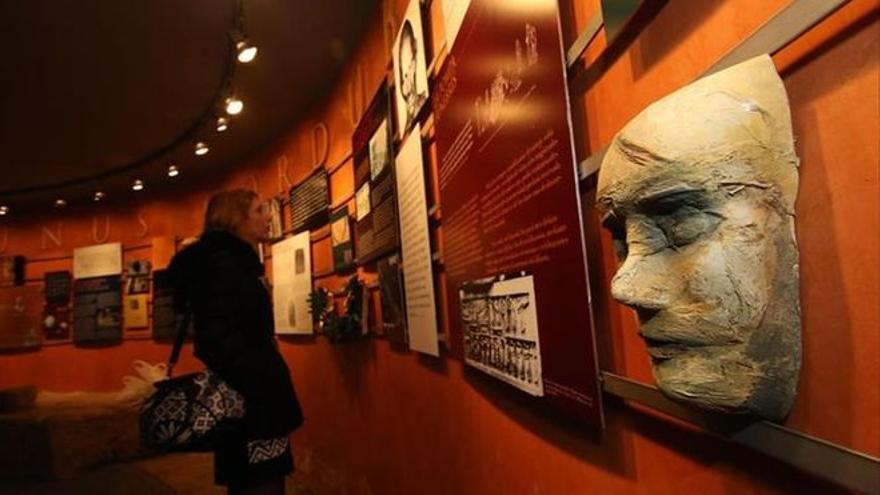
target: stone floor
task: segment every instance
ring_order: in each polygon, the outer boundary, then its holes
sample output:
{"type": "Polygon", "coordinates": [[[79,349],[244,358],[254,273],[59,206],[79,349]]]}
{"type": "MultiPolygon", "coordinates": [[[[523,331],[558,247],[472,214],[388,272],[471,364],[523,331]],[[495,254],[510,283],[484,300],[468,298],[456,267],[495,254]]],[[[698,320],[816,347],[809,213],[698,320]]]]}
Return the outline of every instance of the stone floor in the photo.
{"type": "MultiPolygon", "coordinates": [[[[213,466],[211,454],[172,454],[130,462],[107,465],[84,472],[70,479],[62,480],[31,482],[0,482],[0,495],[114,495],[118,494],[133,495],[199,495],[226,494],[225,490],[213,484],[213,466]]],[[[298,475],[294,474],[287,481],[287,495],[316,495],[298,475]]]]}

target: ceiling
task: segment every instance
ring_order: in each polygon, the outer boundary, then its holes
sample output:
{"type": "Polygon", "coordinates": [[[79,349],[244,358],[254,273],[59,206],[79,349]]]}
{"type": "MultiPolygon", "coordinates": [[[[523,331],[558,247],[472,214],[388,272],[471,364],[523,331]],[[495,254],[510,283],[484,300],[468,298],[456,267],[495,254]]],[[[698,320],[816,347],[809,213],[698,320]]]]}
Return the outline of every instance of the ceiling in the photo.
{"type": "Polygon", "coordinates": [[[191,183],[225,170],[290,127],[302,115],[331,88],[345,60],[361,38],[377,6],[376,0],[244,0],[244,29],[251,41],[259,47],[258,57],[249,64],[234,64],[228,33],[239,17],[240,0],[5,0],[0,3],[0,46],[6,46],[0,72],[0,205],[8,205],[13,211],[51,208],[56,198],[62,197],[70,204],[91,202],[95,190],[105,191],[108,199],[130,197],[132,180],[142,178],[147,184],[143,194],[169,187],[172,182],[191,183]],[[229,80],[234,94],[245,102],[243,113],[231,119],[229,130],[218,134],[209,120],[222,113],[217,104],[226,94],[224,82],[229,80]],[[211,151],[203,157],[193,155],[194,140],[208,141],[211,151]],[[181,175],[172,181],[164,174],[170,159],[181,168],[181,175]]]}

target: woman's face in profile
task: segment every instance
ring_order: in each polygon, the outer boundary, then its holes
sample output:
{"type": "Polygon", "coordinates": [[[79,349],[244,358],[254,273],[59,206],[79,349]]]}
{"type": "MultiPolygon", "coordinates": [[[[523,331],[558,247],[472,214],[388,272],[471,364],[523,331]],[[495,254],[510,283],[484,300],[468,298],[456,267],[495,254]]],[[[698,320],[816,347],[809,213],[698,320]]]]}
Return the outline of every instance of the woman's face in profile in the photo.
{"type": "Polygon", "coordinates": [[[255,198],[248,209],[247,215],[238,230],[241,237],[250,242],[269,242],[269,211],[268,204],[258,198],[255,198]]]}

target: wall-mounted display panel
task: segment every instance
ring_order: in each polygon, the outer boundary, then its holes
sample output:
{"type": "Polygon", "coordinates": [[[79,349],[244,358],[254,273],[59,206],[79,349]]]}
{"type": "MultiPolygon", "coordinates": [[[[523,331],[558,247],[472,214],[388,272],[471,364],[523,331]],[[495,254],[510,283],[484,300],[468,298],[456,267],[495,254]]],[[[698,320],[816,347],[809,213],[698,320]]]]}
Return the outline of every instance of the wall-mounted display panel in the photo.
{"type": "Polygon", "coordinates": [[[74,280],[74,343],[81,344],[112,342],[121,340],[122,318],[121,279],[118,275],[105,276],[74,280]]]}
{"type": "Polygon", "coordinates": [[[153,293],[152,308],[153,321],[152,328],[152,335],[154,339],[169,339],[174,337],[175,330],[176,314],[174,306],[174,290],[167,270],[162,269],[153,272],[153,285],[152,289],[153,293]]]}
{"type": "Polygon", "coordinates": [[[404,302],[405,298],[404,293],[403,280],[400,257],[397,253],[381,259],[377,263],[377,268],[380,290],[382,318],[382,332],[389,341],[403,344],[407,343],[406,316],[404,302]]]}
{"type": "Polygon", "coordinates": [[[41,319],[44,296],[39,287],[35,286],[0,287],[0,351],[26,349],[38,347],[41,343],[41,319]]]}
{"type": "Polygon", "coordinates": [[[330,197],[329,190],[329,178],[325,169],[320,168],[298,185],[293,187],[290,192],[291,228],[295,232],[313,228],[327,223],[329,216],[330,197]]]}
{"type": "Polygon", "coordinates": [[[272,245],[273,297],[275,328],[277,334],[313,334],[313,322],[308,302],[312,289],[311,244],[310,232],[306,231],[272,245]]]}
{"type": "Polygon", "coordinates": [[[395,83],[395,97],[397,133],[399,139],[403,138],[416,121],[416,117],[428,98],[429,91],[425,50],[425,42],[421,17],[421,0],[410,0],[402,23],[394,44],[392,54],[395,83]]]}
{"type": "Polygon", "coordinates": [[[43,313],[43,334],[47,340],[65,340],[70,337],[71,321],[70,305],[72,286],[72,277],[70,271],[55,271],[44,274],[44,295],[45,303],[43,313]]]}
{"type": "Polygon", "coordinates": [[[543,397],[557,409],[597,425],[602,421],[585,253],[567,95],[566,73],[556,1],[509,2],[501,0],[473,0],[439,78],[434,105],[441,209],[443,213],[444,254],[451,328],[455,350],[463,354],[467,363],[533,395],[543,397]]]}
{"type": "Polygon", "coordinates": [[[351,268],[354,264],[354,250],[351,233],[351,221],[348,206],[343,206],[331,214],[330,224],[331,242],[334,270],[338,272],[351,268]]]}
{"type": "Polygon", "coordinates": [[[396,201],[394,167],[392,163],[393,154],[390,117],[390,105],[387,88],[383,85],[372,101],[353,134],[352,145],[354,152],[356,185],[357,189],[356,200],[357,216],[355,249],[358,263],[364,265],[399,248],[398,217],[396,201]]]}
{"type": "Polygon", "coordinates": [[[396,159],[396,173],[401,232],[401,249],[404,279],[407,324],[410,349],[436,356],[439,355],[438,338],[432,258],[430,243],[420,125],[416,124],[414,130],[404,142],[396,159]]]}
{"type": "Polygon", "coordinates": [[[122,261],[122,243],[109,243],[73,249],[73,275],[75,279],[83,279],[113,275],[121,275],[123,270],[122,261]]]}

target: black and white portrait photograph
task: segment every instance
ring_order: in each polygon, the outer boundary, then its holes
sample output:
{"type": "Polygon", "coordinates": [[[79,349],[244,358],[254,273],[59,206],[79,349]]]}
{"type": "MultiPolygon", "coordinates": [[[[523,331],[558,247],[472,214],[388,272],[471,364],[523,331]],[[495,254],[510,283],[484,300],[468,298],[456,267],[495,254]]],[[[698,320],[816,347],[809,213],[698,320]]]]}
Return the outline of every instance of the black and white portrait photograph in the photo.
{"type": "Polygon", "coordinates": [[[534,396],[543,396],[543,385],[534,283],[533,276],[524,272],[475,280],[463,283],[459,288],[461,318],[464,337],[465,362],[534,396]]]}
{"type": "Polygon", "coordinates": [[[375,181],[383,171],[387,168],[390,163],[391,154],[389,148],[388,121],[386,117],[371,138],[369,142],[370,177],[372,181],[375,181]]]}
{"type": "Polygon", "coordinates": [[[371,210],[370,195],[370,185],[367,181],[356,193],[356,220],[360,221],[369,214],[371,210]]]}
{"type": "Polygon", "coordinates": [[[411,0],[393,48],[393,59],[395,83],[395,96],[398,136],[403,138],[414,122],[416,116],[428,97],[428,84],[426,66],[426,61],[419,0],[411,0]]]}
{"type": "Polygon", "coordinates": [[[282,204],[281,199],[277,197],[274,197],[267,200],[264,207],[267,209],[269,220],[269,239],[274,240],[280,240],[283,236],[282,204]]]}

